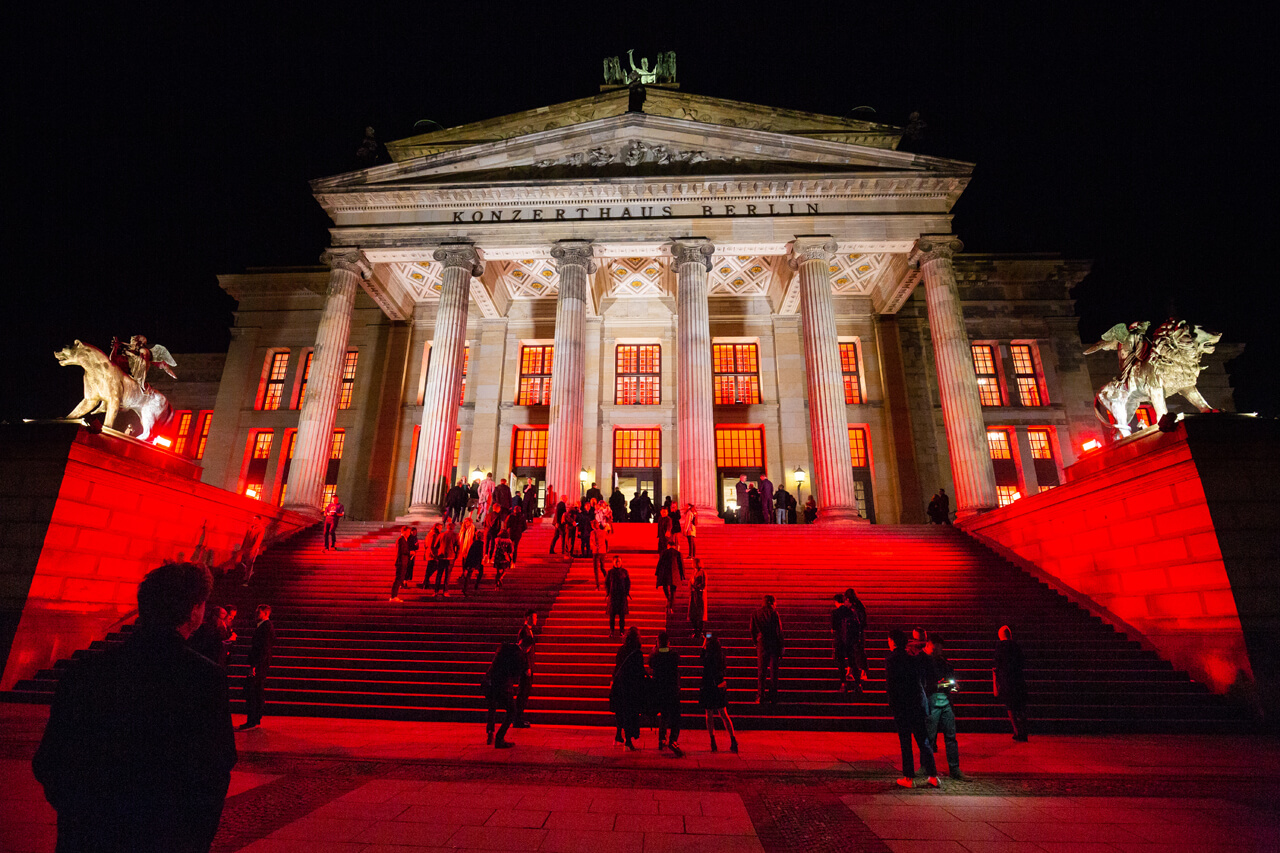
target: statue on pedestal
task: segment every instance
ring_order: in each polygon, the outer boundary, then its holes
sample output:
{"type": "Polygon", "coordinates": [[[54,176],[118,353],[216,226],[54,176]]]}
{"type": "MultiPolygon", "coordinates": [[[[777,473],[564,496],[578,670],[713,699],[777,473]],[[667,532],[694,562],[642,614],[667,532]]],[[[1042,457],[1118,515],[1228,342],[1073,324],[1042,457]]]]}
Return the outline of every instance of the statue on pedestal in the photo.
{"type": "Polygon", "coordinates": [[[159,366],[176,379],[172,369],[177,364],[167,349],[158,345],[149,346],[145,337],[137,335],[126,345],[114,339],[110,357],[98,348],[78,340],[54,354],[61,366],[80,366],[84,371],[84,397],[67,417],[80,418],[90,414],[105,413],[105,425],[115,428],[118,415],[122,410],[133,411],[139,419],[142,429],[139,438],[150,441],[172,418],[172,410],[166,397],[147,383],[146,375],[151,366],[159,366]]]}
{"type": "Polygon", "coordinates": [[[1148,336],[1149,322],[1118,324],[1103,334],[1101,340],[1084,351],[1085,356],[1102,350],[1117,350],[1120,362],[1120,374],[1100,390],[1095,397],[1095,413],[1102,422],[1114,428],[1119,437],[1131,435],[1130,422],[1140,404],[1149,401],[1155,411],[1157,423],[1167,415],[1166,398],[1179,393],[1201,412],[1217,412],[1196,389],[1203,354],[1213,352],[1221,335],[1172,317],[1160,325],[1148,336]]]}

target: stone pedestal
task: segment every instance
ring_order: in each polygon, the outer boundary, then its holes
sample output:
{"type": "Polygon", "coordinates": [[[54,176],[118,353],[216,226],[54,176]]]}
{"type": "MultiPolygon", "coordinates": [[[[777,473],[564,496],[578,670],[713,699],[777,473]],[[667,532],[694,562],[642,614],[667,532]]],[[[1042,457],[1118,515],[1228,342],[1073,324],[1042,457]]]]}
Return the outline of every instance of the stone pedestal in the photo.
{"type": "Polygon", "coordinates": [[[717,522],[715,423],[713,414],[712,353],[708,301],[708,277],[714,246],[704,238],[691,238],[673,243],[671,251],[678,277],[677,380],[677,418],[679,461],[679,500],[682,506],[691,502],[697,509],[700,523],[717,522]]]}
{"type": "Polygon", "coordinates": [[[550,400],[546,485],[559,496],[578,496],[581,491],[580,473],[582,462],[585,367],[586,304],[589,275],[595,272],[591,243],[585,240],[563,240],[553,247],[552,256],[558,266],[559,278],[550,400]]]}
{"type": "Polygon", "coordinates": [[[997,505],[996,487],[970,344],[965,327],[952,260],[953,255],[963,248],[960,241],[948,235],[928,235],[919,239],[911,256],[911,263],[920,269],[924,283],[927,309],[955,492],[957,519],[993,508],[997,505]]]}
{"type": "Polygon", "coordinates": [[[326,299],[317,334],[304,402],[300,413],[293,457],[289,471],[286,508],[318,517],[321,511],[325,476],[332,448],[332,438],[341,388],[342,374],[349,337],[353,306],[360,281],[371,276],[372,270],[357,248],[327,250],[320,259],[331,268],[326,299]]]}
{"type": "Polygon", "coordinates": [[[843,393],[843,379],[829,277],[829,265],[837,249],[835,240],[828,235],[796,237],[787,262],[798,272],[806,370],[810,427],[814,466],[811,485],[819,507],[819,522],[824,523],[852,523],[865,522],[858,516],[848,435],[848,422],[843,393]]]}
{"type": "Polygon", "coordinates": [[[448,488],[453,461],[466,340],[468,304],[472,277],[482,275],[484,266],[482,258],[471,242],[445,243],[432,256],[443,265],[442,285],[431,347],[430,367],[424,393],[419,445],[413,475],[413,484],[408,518],[425,520],[438,514],[448,488]]]}

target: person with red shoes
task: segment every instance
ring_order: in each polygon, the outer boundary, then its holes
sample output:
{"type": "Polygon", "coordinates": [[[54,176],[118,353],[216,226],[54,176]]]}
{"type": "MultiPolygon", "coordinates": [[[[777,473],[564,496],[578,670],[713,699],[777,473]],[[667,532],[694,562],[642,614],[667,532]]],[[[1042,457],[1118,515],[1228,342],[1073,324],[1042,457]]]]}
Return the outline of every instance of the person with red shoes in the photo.
{"type": "Polygon", "coordinates": [[[911,743],[913,737],[920,753],[920,764],[928,775],[927,784],[935,789],[941,787],[927,733],[928,715],[921,663],[917,657],[907,653],[907,635],[900,629],[891,629],[888,642],[890,652],[885,663],[888,702],[900,743],[902,763],[902,777],[897,780],[897,785],[906,788],[914,788],[915,766],[911,743]]]}

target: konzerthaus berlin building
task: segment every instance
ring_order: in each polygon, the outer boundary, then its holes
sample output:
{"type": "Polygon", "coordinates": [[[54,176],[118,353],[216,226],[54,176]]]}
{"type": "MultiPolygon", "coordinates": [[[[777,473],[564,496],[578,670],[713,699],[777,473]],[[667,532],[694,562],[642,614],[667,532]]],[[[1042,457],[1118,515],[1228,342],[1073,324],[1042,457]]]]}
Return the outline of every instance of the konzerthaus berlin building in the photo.
{"type": "Polygon", "coordinates": [[[698,504],[706,520],[732,502],[737,477],[767,475],[803,500],[813,493],[827,520],[920,521],[929,495],[944,486],[960,514],[972,512],[1056,485],[1083,441],[1103,434],[1090,406],[1095,384],[1081,350],[1069,289],[1087,273],[1087,264],[1048,256],[964,255],[950,211],[970,180],[973,164],[898,151],[901,128],[741,103],[650,86],[641,111],[630,111],[627,89],[408,138],[388,145],[391,163],[312,182],[315,197],[333,221],[325,268],[276,270],[221,276],[221,286],[240,303],[213,408],[179,413],[175,426],[183,453],[201,456],[206,482],[313,511],[335,490],[352,518],[428,517],[448,483],[482,470],[576,497],[591,482],[698,504]]]}

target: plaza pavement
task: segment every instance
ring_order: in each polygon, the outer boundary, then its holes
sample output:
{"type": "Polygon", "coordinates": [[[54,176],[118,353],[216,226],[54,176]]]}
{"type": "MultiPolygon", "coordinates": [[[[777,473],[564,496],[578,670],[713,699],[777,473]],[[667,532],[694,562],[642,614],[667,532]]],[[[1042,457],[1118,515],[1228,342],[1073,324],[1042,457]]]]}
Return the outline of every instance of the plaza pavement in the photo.
{"type": "MultiPolygon", "coordinates": [[[[1220,736],[1036,736],[1022,745],[1003,735],[961,735],[962,766],[970,782],[945,781],[942,791],[896,788],[897,741],[891,734],[742,732],[740,755],[727,753],[728,737],[718,735],[722,753],[710,754],[704,729],[681,735],[687,758],[656,752],[656,733],[645,728],[637,754],[617,749],[607,729],[542,726],[511,732],[518,747],[504,752],[485,746],[482,725],[268,717],[260,729],[236,734],[240,753],[215,850],[260,853],[417,853],[458,849],[558,853],[773,853],[836,851],[959,853],[1068,853],[1280,850],[1280,741],[1220,736]]],[[[45,707],[0,704],[0,851],[54,851],[54,816],[29,770],[47,714],[45,707]]]]}

